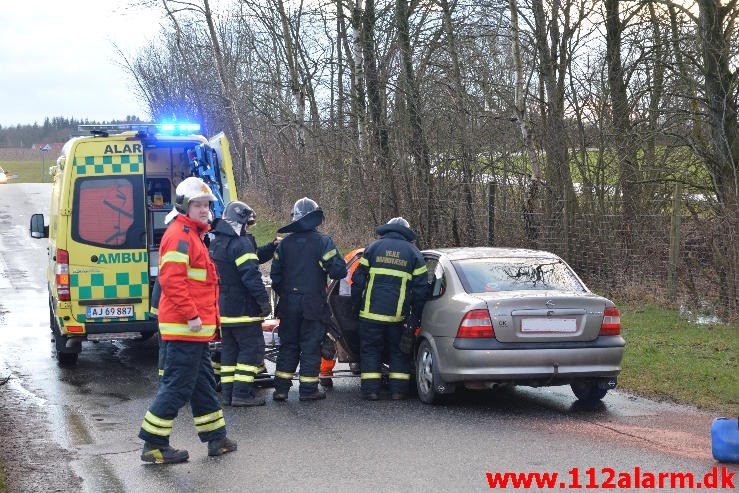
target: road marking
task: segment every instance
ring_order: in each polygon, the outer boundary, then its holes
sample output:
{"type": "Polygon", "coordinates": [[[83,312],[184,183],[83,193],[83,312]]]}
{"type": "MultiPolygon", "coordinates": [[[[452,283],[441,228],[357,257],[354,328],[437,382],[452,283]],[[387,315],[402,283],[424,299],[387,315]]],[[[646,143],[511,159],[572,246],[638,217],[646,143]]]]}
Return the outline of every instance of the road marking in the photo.
{"type": "Polygon", "coordinates": [[[7,273],[8,269],[7,270],[7,265],[4,259],[4,257],[0,252],[0,289],[8,289],[13,288],[7,273]]]}

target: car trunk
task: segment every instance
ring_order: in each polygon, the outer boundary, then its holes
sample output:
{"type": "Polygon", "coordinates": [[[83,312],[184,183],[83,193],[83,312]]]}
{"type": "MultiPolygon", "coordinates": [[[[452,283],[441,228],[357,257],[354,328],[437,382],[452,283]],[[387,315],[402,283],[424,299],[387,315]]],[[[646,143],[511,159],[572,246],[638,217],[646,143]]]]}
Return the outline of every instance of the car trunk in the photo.
{"type": "Polygon", "coordinates": [[[587,341],[596,339],[600,331],[606,301],[597,295],[583,296],[572,296],[566,293],[555,291],[512,291],[503,293],[475,294],[485,300],[493,323],[496,339],[502,342],[542,342],[587,341]]]}

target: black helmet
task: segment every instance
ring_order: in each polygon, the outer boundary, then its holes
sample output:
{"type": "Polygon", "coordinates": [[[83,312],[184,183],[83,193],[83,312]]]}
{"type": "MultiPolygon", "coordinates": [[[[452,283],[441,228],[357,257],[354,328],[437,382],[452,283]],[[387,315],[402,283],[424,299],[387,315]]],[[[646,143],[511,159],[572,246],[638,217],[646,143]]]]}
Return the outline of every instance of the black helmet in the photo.
{"type": "Polygon", "coordinates": [[[319,207],[317,203],[311,199],[305,197],[295,202],[291,215],[292,217],[292,221],[295,222],[306,216],[308,214],[315,211],[319,210],[319,207]]]}
{"type": "Polygon", "coordinates": [[[224,220],[234,222],[243,225],[253,225],[256,221],[256,212],[246,204],[240,201],[233,201],[227,204],[223,212],[222,217],[224,220]]]}
{"type": "Polygon", "coordinates": [[[391,219],[386,223],[390,225],[392,224],[396,225],[400,225],[402,226],[410,229],[410,225],[409,222],[402,217],[396,217],[391,219]]]}

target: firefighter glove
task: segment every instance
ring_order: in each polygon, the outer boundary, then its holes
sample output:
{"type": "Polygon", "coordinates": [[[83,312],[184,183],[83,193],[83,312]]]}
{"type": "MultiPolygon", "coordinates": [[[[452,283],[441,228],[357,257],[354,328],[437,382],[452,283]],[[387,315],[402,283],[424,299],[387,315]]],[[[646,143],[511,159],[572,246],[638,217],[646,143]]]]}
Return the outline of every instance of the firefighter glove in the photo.
{"type": "Polygon", "coordinates": [[[404,320],[401,338],[399,344],[399,350],[405,354],[412,354],[416,336],[415,333],[417,323],[415,317],[410,315],[404,320]]]}
{"type": "Polygon", "coordinates": [[[266,317],[270,315],[272,311],[271,303],[267,302],[263,302],[259,304],[260,308],[260,312],[259,316],[266,317]]]}

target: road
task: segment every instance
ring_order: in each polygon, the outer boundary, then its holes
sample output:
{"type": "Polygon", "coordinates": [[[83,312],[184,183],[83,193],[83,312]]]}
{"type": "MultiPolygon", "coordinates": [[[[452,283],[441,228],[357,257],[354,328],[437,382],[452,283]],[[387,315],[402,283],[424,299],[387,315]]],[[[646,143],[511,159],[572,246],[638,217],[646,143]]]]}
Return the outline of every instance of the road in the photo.
{"type": "MultiPolygon", "coordinates": [[[[360,399],[357,378],[340,379],[325,401],[300,403],[293,390],[287,403],[268,402],[263,408],[225,408],[229,435],[238,441],[239,451],[219,458],[207,458],[206,447],[197,440],[189,410],[184,409],[175,422],[172,445],[190,450],[190,462],[171,466],[144,465],[139,459],[141,441],[135,436],[156,390],[156,342],[87,342],[75,368],[60,368],[52,355],[45,282],[46,240],[32,240],[27,232],[31,212],[48,212],[49,184],[0,185],[0,382],[11,377],[0,389],[1,457],[8,470],[11,491],[128,491],[132,492],[225,491],[482,491],[490,489],[486,473],[507,472],[559,473],[555,492],[572,483],[573,468],[579,470],[576,478],[583,487],[589,483],[588,467],[597,485],[608,479],[608,469],[630,475],[633,482],[636,467],[643,472],[690,472],[700,479],[718,465],[711,457],[710,424],[714,416],[691,407],[647,400],[621,391],[611,392],[597,410],[580,409],[568,388],[536,389],[519,388],[503,392],[465,392],[443,406],[427,406],[416,400],[367,402],[360,399]]],[[[727,473],[739,471],[735,464],[727,473]]]]}

